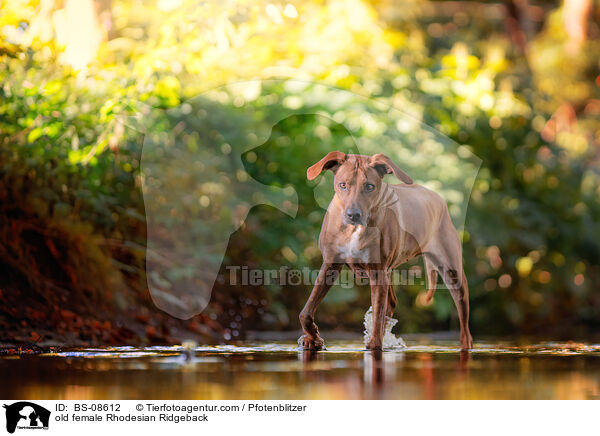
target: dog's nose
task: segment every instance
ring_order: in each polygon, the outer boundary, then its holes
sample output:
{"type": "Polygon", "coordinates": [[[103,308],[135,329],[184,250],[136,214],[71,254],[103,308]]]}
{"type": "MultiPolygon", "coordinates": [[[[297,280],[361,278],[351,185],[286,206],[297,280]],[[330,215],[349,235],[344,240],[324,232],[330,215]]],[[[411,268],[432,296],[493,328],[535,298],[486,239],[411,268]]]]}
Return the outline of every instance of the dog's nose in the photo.
{"type": "Polygon", "coordinates": [[[346,215],[349,221],[353,223],[358,223],[361,219],[362,215],[360,210],[356,208],[348,208],[346,211],[346,215]]]}

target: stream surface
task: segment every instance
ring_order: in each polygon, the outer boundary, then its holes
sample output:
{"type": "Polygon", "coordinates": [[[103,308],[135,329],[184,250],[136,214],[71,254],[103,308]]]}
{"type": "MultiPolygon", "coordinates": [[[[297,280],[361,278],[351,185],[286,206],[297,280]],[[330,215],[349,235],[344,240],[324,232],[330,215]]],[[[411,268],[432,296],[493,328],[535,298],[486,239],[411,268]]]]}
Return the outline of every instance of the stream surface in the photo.
{"type": "Polygon", "coordinates": [[[408,348],[401,351],[370,352],[364,350],[361,341],[327,341],[327,350],[319,352],[298,351],[296,342],[247,342],[236,345],[198,346],[191,349],[177,346],[76,348],[35,355],[6,355],[0,357],[0,396],[4,399],[239,399],[317,399],[600,399],[600,344],[546,342],[526,345],[516,345],[508,343],[477,343],[471,353],[460,353],[455,341],[407,341],[408,348]]]}

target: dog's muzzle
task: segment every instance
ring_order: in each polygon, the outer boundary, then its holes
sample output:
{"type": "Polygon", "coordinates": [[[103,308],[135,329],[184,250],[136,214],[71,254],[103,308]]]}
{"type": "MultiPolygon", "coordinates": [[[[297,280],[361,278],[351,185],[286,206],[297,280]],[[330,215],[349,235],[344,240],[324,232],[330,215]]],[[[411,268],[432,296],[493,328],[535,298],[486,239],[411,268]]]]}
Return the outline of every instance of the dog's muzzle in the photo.
{"type": "Polygon", "coordinates": [[[363,224],[363,221],[364,215],[360,209],[355,207],[351,207],[345,210],[344,214],[343,219],[346,224],[350,224],[355,225],[363,224]]]}

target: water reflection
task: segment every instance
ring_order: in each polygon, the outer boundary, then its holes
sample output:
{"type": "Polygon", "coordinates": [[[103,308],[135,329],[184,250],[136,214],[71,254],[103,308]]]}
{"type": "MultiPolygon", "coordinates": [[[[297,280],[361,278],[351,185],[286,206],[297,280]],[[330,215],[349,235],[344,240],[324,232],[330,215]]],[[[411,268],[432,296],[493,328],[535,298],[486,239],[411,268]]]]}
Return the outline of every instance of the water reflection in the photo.
{"type": "Polygon", "coordinates": [[[458,351],[454,343],[438,342],[432,345],[411,344],[403,351],[364,351],[362,343],[332,342],[324,352],[299,351],[294,343],[247,343],[235,345],[184,347],[115,347],[74,349],[34,356],[7,356],[0,358],[0,376],[3,381],[0,392],[4,398],[36,399],[128,399],[145,398],[170,399],[498,399],[600,398],[600,345],[579,343],[544,343],[521,346],[494,343],[480,344],[471,353],[458,351]]]}

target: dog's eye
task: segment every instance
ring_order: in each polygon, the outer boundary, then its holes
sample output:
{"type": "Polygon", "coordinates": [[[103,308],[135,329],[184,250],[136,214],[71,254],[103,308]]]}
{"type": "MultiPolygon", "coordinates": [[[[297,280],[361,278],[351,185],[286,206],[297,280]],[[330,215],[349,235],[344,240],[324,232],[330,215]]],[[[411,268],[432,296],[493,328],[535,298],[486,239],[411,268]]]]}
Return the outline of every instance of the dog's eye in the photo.
{"type": "Polygon", "coordinates": [[[340,182],[338,186],[341,188],[339,189],[346,190],[347,188],[347,186],[345,182],[340,182]]]}
{"type": "Polygon", "coordinates": [[[371,192],[375,189],[375,185],[369,183],[365,185],[364,190],[367,192],[371,192]]]}

